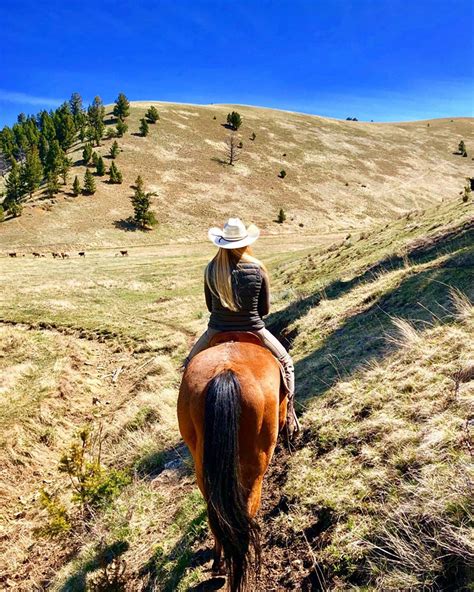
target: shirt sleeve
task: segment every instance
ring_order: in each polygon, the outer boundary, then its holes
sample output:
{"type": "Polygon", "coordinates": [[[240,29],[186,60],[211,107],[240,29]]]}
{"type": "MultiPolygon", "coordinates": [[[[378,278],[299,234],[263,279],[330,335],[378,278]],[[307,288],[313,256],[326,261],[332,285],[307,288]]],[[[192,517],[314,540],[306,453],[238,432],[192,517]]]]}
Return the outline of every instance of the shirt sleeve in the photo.
{"type": "Polygon", "coordinates": [[[204,277],[204,289],[206,304],[209,312],[212,312],[212,294],[206,280],[206,277],[204,277]]]}
{"type": "Polygon", "coordinates": [[[261,317],[268,315],[270,310],[270,295],[269,282],[267,274],[262,270],[261,272],[262,278],[262,282],[258,302],[258,312],[261,317]]]}

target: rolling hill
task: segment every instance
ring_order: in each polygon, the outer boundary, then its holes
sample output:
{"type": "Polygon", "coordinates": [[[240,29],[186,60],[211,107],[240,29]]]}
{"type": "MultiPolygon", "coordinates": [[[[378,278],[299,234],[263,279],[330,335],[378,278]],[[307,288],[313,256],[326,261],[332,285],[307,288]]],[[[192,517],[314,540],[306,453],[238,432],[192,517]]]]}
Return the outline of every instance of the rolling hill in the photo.
{"type": "MultiPolygon", "coordinates": [[[[319,235],[364,228],[376,221],[387,221],[409,210],[419,209],[455,196],[462,190],[466,177],[472,175],[471,157],[463,158],[455,153],[459,140],[464,139],[469,147],[474,134],[474,120],[470,118],[444,119],[404,123],[373,123],[338,120],[262,108],[233,105],[211,105],[201,106],[132,102],[128,133],[118,140],[122,151],[116,161],[124,177],[123,185],[109,185],[106,176],[95,178],[98,189],[94,196],[73,197],[70,191],[75,174],[82,180],[86,168],[82,164],[82,144],[76,143],[69,155],[75,164],[70,173],[68,185],[52,201],[39,191],[27,205],[22,216],[0,225],[0,248],[5,249],[80,249],[162,243],[170,240],[187,242],[203,236],[209,225],[220,224],[230,213],[254,221],[268,234],[290,233],[319,235]],[[139,174],[145,179],[146,189],[157,192],[153,205],[161,225],[153,233],[132,232],[126,222],[131,213],[131,186],[139,174]],[[239,160],[233,167],[225,165],[226,115],[235,108],[242,114],[243,124],[237,133],[243,144],[239,160]],[[150,104],[157,105],[161,118],[146,138],[138,135],[139,121],[150,104]],[[273,222],[280,207],[287,213],[287,222],[282,226],[273,222]],[[283,168],[287,174],[284,180],[278,176],[283,168]]],[[[113,140],[103,140],[98,153],[107,156],[113,140]]],[[[114,119],[108,107],[106,119],[108,126],[113,126],[114,119]]],[[[107,169],[111,161],[105,157],[107,169]]]]}

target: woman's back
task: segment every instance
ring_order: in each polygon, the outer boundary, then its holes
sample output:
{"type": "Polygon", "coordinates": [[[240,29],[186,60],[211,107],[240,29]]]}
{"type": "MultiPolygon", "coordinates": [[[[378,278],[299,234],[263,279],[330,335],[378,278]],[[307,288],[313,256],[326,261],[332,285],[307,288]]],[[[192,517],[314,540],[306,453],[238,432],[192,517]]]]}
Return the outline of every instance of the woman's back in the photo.
{"type": "Polygon", "coordinates": [[[263,316],[269,313],[269,299],[268,280],[265,273],[257,263],[240,261],[236,264],[231,273],[231,284],[234,297],[238,310],[232,310],[223,305],[213,286],[209,286],[205,280],[205,291],[207,307],[211,313],[209,327],[219,330],[236,330],[249,331],[264,328],[263,316]]]}

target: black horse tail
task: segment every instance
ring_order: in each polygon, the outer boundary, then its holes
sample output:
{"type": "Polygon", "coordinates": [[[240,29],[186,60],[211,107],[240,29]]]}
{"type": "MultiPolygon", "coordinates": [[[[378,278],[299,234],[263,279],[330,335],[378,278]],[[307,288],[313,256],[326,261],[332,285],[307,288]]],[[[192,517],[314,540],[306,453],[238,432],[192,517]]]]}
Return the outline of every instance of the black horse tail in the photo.
{"type": "Polygon", "coordinates": [[[208,511],[209,524],[217,540],[221,544],[228,573],[231,592],[239,592],[245,588],[249,566],[253,567],[256,574],[259,569],[261,552],[258,523],[249,516],[245,493],[241,484],[239,458],[239,424],[241,409],[241,389],[238,379],[232,370],[224,370],[208,383],[205,401],[205,424],[203,469],[208,511]]]}

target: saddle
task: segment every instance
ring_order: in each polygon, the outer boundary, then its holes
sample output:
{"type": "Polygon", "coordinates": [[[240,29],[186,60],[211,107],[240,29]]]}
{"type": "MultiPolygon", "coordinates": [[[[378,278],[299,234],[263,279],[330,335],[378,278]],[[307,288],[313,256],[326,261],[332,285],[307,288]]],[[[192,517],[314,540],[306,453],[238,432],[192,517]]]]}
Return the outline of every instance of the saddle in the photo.
{"type": "Polygon", "coordinates": [[[286,383],[284,370],[282,364],[266,346],[261,338],[257,334],[247,331],[224,331],[216,334],[210,339],[209,348],[223,343],[234,342],[239,342],[252,343],[264,347],[270,351],[277,362],[280,370],[280,388],[282,392],[289,392],[286,383]]]}

